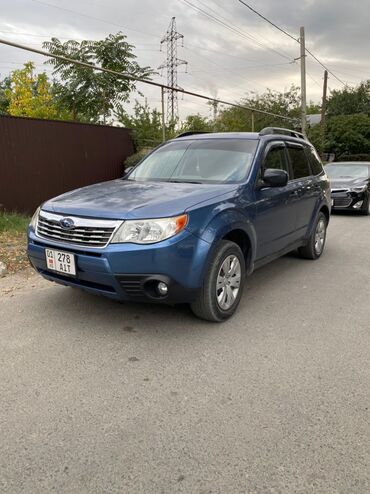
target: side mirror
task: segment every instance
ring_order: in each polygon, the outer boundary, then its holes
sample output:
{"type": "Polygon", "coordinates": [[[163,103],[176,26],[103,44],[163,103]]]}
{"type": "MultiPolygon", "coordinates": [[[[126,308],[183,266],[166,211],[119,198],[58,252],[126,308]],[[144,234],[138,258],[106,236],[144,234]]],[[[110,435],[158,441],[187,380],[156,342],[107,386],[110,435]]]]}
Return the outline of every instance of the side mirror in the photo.
{"type": "Polygon", "coordinates": [[[285,170],[277,169],[266,169],[263,176],[263,185],[267,187],[283,187],[287,185],[288,181],[288,174],[285,170]]]}

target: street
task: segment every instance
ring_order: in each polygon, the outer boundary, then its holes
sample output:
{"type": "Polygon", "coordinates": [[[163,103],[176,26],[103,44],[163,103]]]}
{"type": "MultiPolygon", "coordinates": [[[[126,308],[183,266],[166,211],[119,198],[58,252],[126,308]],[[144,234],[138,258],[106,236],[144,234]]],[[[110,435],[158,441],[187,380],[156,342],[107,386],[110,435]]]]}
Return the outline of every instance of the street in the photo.
{"type": "Polygon", "coordinates": [[[224,324],[212,324],[195,319],[188,308],[129,304],[120,304],[73,289],[50,284],[35,275],[28,281],[15,277],[17,287],[9,292],[5,289],[13,283],[11,276],[0,280],[0,445],[0,492],[36,494],[47,493],[237,493],[370,493],[370,217],[337,214],[332,216],[324,256],[316,262],[301,259],[292,253],[252,273],[236,316],[224,324]]]}

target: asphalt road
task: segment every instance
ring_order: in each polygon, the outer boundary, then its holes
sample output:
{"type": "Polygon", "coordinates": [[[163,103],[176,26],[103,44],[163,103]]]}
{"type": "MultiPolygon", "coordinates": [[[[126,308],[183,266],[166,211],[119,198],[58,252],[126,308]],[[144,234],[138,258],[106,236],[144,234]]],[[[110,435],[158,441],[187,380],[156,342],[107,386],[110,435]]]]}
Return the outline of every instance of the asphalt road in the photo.
{"type": "Polygon", "coordinates": [[[370,217],[332,216],[325,255],[316,263],[288,255],[251,275],[238,313],[231,321],[217,325],[196,320],[187,309],[141,305],[123,305],[39,280],[36,275],[27,281],[18,276],[0,280],[0,492],[9,493],[233,493],[370,493],[370,217]]]}

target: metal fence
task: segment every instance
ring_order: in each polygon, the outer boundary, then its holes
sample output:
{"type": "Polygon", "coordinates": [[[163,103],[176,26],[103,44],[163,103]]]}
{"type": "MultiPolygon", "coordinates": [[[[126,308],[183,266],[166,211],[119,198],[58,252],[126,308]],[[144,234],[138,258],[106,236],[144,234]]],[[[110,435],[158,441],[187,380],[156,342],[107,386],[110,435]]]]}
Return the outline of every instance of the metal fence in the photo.
{"type": "Polygon", "coordinates": [[[6,210],[31,213],[45,200],[75,188],[120,177],[123,172],[125,159],[135,151],[129,129],[108,126],[5,116],[0,116],[0,206],[6,210]]]}

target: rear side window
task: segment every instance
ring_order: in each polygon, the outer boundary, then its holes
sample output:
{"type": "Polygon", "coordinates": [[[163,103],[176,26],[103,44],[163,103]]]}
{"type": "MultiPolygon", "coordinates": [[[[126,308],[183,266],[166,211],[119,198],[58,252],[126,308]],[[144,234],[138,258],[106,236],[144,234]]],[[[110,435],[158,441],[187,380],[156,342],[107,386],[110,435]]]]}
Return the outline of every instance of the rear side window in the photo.
{"type": "Polygon", "coordinates": [[[306,152],[312,172],[313,175],[319,175],[323,170],[322,164],[319,158],[315,149],[311,147],[306,147],[306,152]]]}
{"type": "Polygon", "coordinates": [[[310,172],[308,161],[305,153],[303,147],[288,147],[288,152],[290,159],[292,167],[293,173],[293,178],[296,179],[307,177],[311,175],[311,170],[310,172]]]}

